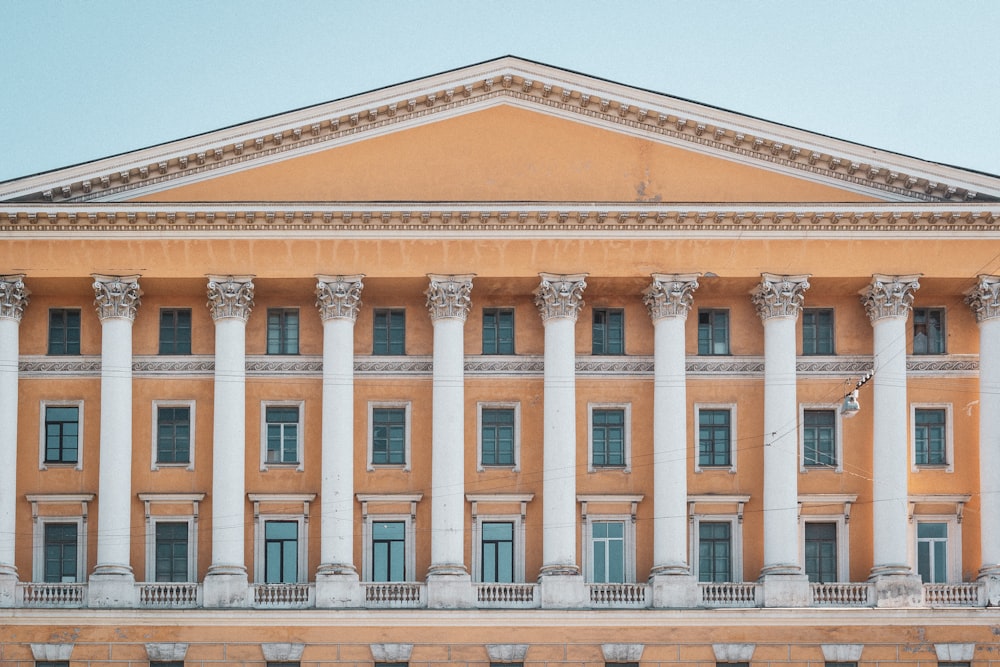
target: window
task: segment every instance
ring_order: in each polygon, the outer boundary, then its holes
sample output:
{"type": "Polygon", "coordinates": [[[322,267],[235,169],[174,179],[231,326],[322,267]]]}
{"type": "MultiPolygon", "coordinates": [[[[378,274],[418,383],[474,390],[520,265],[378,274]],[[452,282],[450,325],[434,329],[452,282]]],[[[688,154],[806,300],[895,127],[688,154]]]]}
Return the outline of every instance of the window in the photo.
{"type": "Polygon", "coordinates": [[[913,308],[913,354],[945,354],[944,322],[945,308],[913,308]]]}
{"type": "Polygon", "coordinates": [[[922,521],[917,523],[917,572],[924,583],[948,583],[948,522],[936,522],[922,521]]]}
{"type": "Polygon", "coordinates": [[[592,355],[624,355],[624,310],[618,309],[594,308],[593,312],[592,343],[592,355]]]}
{"type": "Polygon", "coordinates": [[[405,309],[375,309],[373,317],[374,326],[373,335],[373,355],[405,355],[405,309]]]}
{"type": "Polygon", "coordinates": [[[78,547],[79,523],[68,523],[48,522],[43,524],[43,548],[44,568],[43,581],[50,583],[63,583],[76,582],[80,580],[78,547]]]}
{"type": "Polygon", "coordinates": [[[735,471],[735,458],[732,448],[733,436],[732,429],[734,408],[713,408],[707,409],[696,406],[699,429],[698,469],[703,468],[716,468],[725,467],[735,471]]]}
{"type": "Polygon", "coordinates": [[[833,522],[806,522],[804,536],[804,558],[805,570],[810,582],[825,583],[838,581],[838,569],[837,524],[833,522]]]}
{"type": "Polygon", "coordinates": [[[71,309],[60,308],[49,310],[48,355],[80,355],[80,334],[81,330],[79,309],[71,309]]]}
{"type": "Polygon", "coordinates": [[[482,351],[484,355],[490,354],[511,355],[515,353],[514,340],[514,309],[483,308],[483,344],[482,351]]]}
{"type": "Polygon", "coordinates": [[[511,583],[515,581],[514,562],[514,541],[515,527],[513,522],[507,521],[484,521],[481,525],[481,581],[489,583],[511,583]]]}
{"type": "Polygon", "coordinates": [[[299,542],[299,521],[288,521],[270,520],[264,522],[264,583],[294,583],[298,581],[299,542]]]}
{"type": "Polygon", "coordinates": [[[371,567],[371,580],[377,582],[397,582],[406,581],[406,526],[404,521],[374,521],[371,528],[372,532],[371,567]]]}
{"type": "Polygon", "coordinates": [[[184,660],[167,660],[165,661],[150,661],[150,667],[184,667],[184,660]]]}
{"type": "Polygon", "coordinates": [[[622,583],[626,582],[625,573],[625,523],[621,521],[593,521],[590,526],[591,540],[591,582],[596,583],[622,583]]]}
{"type": "Polygon", "coordinates": [[[698,355],[729,355],[729,310],[700,309],[698,313],[698,355]]]}
{"type": "Polygon", "coordinates": [[[480,405],[480,469],[489,466],[496,466],[515,467],[517,459],[517,437],[518,427],[517,411],[515,407],[489,407],[480,405]]]}
{"type": "Polygon", "coordinates": [[[267,661],[266,667],[300,667],[300,661],[267,661]]]}
{"type": "Polygon", "coordinates": [[[628,415],[628,407],[597,407],[591,406],[590,435],[591,448],[590,453],[590,468],[616,467],[622,468],[627,466],[628,415]]]}
{"type": "Polygon", "coordinates": [[[842,661],[825,661],[824,667],[857,667],[858,663],[852,661],[848,662],[842,661]]]}
{"type": "Polygon", "coordinates": [[[53,660],[37,660],[33,662],[35,667],[69,667],[69,661],[53,660]]]}
{"type": "Polygon", "coordinates": [[[205,497],[205,493],[139,493],[139,499],[144,503],[145,517],[145,543],[146,549],[145,572],[146,581],[167,582],[194,582],[197,575],[197,533],[199,506],[205,497]]]}
{"type": "Polygon", "coordinates": [[[154,527],[155,570],[154,575],[156,582],[186,582],[190,580],[189,556],[190,552],[189,535],[190,530],[188,521],[156,521],[154,527]]]}
{"type": "Polygon", "coordinates": [[[946,410],[943,408],[914,408],[913,417],[914,447],[914,463],[918,466],[943,466],[948,464],[947,427],[946,410]]]}
{"type": "Polygon", "coordinates": [[[299,310],[295,308],[272,308],[267,310],[267,355],[294,355],[299,353],[299,310]]]}
{"type": "Polygon", "coordinates": [[[287,405],[289,404],[271,405],[263,404],[264,420],[264,456],[261,469],[265,469],[269,465],[298,464],[301,470],[302,458],[301,454],[302,432],[300,426],[302,419],[302,404],[287,405]]]}
{"type": "Polygon", "coordinates": [[[698,525],[698,579],[702,582],[728,582],[733,581],[733,566],[732,523],[728,521],[700,521],[698,525]]]}
{"type": "Polygon", "coordinates": [[[164,308],[160,309],[159,354],[164,355],[172,355],[191,354],[191,309],[170,309],[164,308]]]}
{"type": "Polygon", "coordinates": [[[408,460],[409,440],[408,436],[409,406],[401,407],[384,407],[374,406],[370,407],[370,457],[371,465],[393,465],[406,466],[408,460]]]}
{"type": "Polygon", "coordinates": [[[838,467],[836,428],[836,411],[829,409],[805,409],[802,414],[803,465],[807,467],[838,467]]]}
{"type": "Polygon", "coordinates": [[[79,464],[79,454],[81,429],[80,420],[80,408],[77,404],[73,406],[57,405],[45,405],[43,409],[44,419],[44,432],[43,465],[60,464],[79,464]]]}
{"type": "Polygon", "coordinates": [[[190,402],[178,405],[154,402],[154,435],[155,439],[153,467],[181,465],[190,467],[192,461],[193,439],[193,423],[194,403],[190,402]]]}
{"type": "Polygon", "coordinates": [[[802,350],[802,355],[834,355],[834,342],[833,309],[819,308],[803,308],[802,313],[802,335],[803,339],[802,350]]]}
{"type": "Polygon", "coordinates": [[[483,495],[467,494],[466,499],[471,504],[472,518],[472,576],[474,581],[489,583],[511,583],[524,581],[524,522],[528,503],[534,498],[533,494],[488,494],[483,495]],[[512,513],[511,505],[520,505],[520,513],[512,513]]]}

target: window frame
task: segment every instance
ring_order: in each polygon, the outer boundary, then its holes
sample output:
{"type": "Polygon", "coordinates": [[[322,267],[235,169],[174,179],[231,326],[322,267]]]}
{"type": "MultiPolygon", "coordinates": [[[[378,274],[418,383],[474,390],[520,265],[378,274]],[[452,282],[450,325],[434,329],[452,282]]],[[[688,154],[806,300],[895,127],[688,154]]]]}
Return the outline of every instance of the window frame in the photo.
{"type": "Polygon", "coordinates": [[[914,574],[919,575],[919,525],[924,524],[945,524],[947,528],[945,553],[947,559],[946,568],[946,581],[942,582],[927,581],[923,583],[957,583],[962,581],[962,524],[958,514],[917,514],[912,516],[912,520],[910,529],[911,535],[910,543],[912,552],[912,566],[914,574]]]}
{"type": "Polygon", "coordinates": [[[483,580],[483,563],[482,559],[483,537],[483,524],[502,523],[512,523],[512,583],[523,583],[525,574],[524,535],[524,522],[521,515],[513,514],[478,514],[473,518],[472,535],[473,554],[472,573],[473,581],[477,583],[508,583],[506,582],[487,582],[483,580]]]}
{"type": "Polygon", "coordinates": [[[816,582],[820,583],[837,583],[850,581],[849,564],[848,526],[845,515],[800,515],[800,558],[803,573],[806,574],[805,538],[806,526],[810,524],[833,524],[835,531],[834,537],[836,544],[836,578],[832,581],[816,582]]]}
{"type": "Polygon", "coordinates": [[[405,471],[411,471],[411,403],[407,401],[369,401],[367,420],[368,425],[366,467],[369,472],[379,469],[397,469],[405,471]],[[404,463],[377,463],[373,462],[374,444],[374,414],[376,409],[404,409],[404,463]]]}
{"type": "Polygon", "coordinates": [[[799,403],[799,412],[798,434],[799,438],[799,473],[807,473],[821,471],[829,471],[837,473],[843,473],[843,419],[838,405],[827,403],[799,403]],[[806,464],[805,415],[807,411],[828,411],[833,413],[834,419],[833,425],[834,433],[833,438],[835,465],[815,464],[806,464]]]}
{"type": "Polygon", "coordinates": [[[185,524],[187,528],[187,572],[185,582],[196,582],[197,565],[195,561],[197,552],[197,544],[193,538],[196,534],[196,525],[194,516],[188,515],[186,516],[159,516],[151,517],[148,521],[146,580],[152,582],[157,582],[157,550],[158,544],[156,531],[158,524],[165,523],[185,524]]]}
{"type": "Polygon", "coordinates": [[[310,503],[315,502],[315,494],[248,494],[249,501],[253,502],[254,520],[254,583],[265,584],[266,574],[266,523],[273,521],[285,521],[297,523],[297,562],[296,582],[287,583],[305,583],[309,581],[308,563],[309,551],[309,529],[310,503]],[[278,511],[271,511],[260,505],[276,505],[282,508],[278,511]],[[301,512],[287,511],[288,506],[301,505],[301,512]]]}
{"type": "MultiPolygon", "coordinates": [[[[803,308],[801,317],[802,325],[802,334],[801,338],[802,352],[802,356],[832,356],[836,355],[836,332],[835,309],[831,307],[810,307],[808,308],[803,308]],[[806,316],[818,316],[829,313],[830,345],[829,351],[807,351],[807,338],[806,333],[807,331],[806,316]]],[[[818,350],[820,346],[822,325],[818,322],[814,326],[815,332],[811,339],[812,345],[818,350]]]]}
{"type": "Polygon", "coordinates": [[[512,355],[516,354],[516,312],[515,308],[502,307],[484,307],[482,310],[482,355],[512,355]],[[495,338],[495,347],[496,351],[487,351],[486,332],[488,329],[486,322],[487,315],[492,315],[498,318],[496,324],[491,328],[496,331],[495,338]],[[502,315],[510,315],[510,328],[509,351],[505,351],[507,341],[501,337],[502,326],[498,319],[502,315]]]}
{"type": "Polygon", "coordinates": [[[363,515],[362,528],[363,557],[362,568],[362,581],[370,583],[384,583],[372,580],[374,551],[373,546],[373,524],[377,522],[404,522],[404,582],[414,582],[416,577],[415,570],[416,561],[415,548],[415,507],[411,510],[411,514],[393,513],[380,514],[367,512],[367,505],[372,502],[399,503],[409,502],[414,506],[419,500],[421,496],[412,496],[402,495],[395,499],[392,495],[384,496],[371,496],[359,494],[358,498],[362,501],[362,511],[363,515]]]}
{"type": "Polygon", "coordinates": [[[591,354],[595,356],[620,356],[625,355],[626,344],[625,339],[625,308],[595,307],[591,309],[592,315],[591,320],[592,324],[591,331],[592,335],[591,342],[591,354]],[[613,342],[611,337],[617,327],[619,351],[612,351],[613,342]],[[601,346],[598,350],[598,329],[601,329],[601,346]],[[619,321],[616,326],[611,320],[611,316],[618,316],[619,321]],[[599,324],[597,320],[599,315],[604,315],[604,322],[599,324]]]}
{"type": "Polygon", "coordinates": [[[80,356],[82,353],[82,309],[77,307],[50,307],[48,310],[46,356],[80,356]],[[62,313],[64,322],[62,326],[63,336],[62,351],[53,351],[53,315],[56,313],[62,313]],[[65,316],[70,313],[76,313],[78,320],[77,339],[75,342],[75,349],[73,349],[73,343],[68,340],[68,332],[72,330],[65,322],[65,316]]]}
{"type": "Polygon", "coordinates": [[[300,354],[301,322],[301,316],[299,307],[273,307],[267,309],[265,324],[265,354],[272,356],[294,356],[300,354]],[[292,337],[288,318],[291,314],[295,316],[294,335],[292,337]],[[277,337],[273,339],[271,320],[273,316],[278,318],[277,328],[273,330],[277,337]],[[271,351],[273,343],[278,351],[271,351]],[[294,342],[294,351],[288,350],[294,342]]]}
{"type": "Polygon", "coordinates": [[[372,356],[404,356],[406,352],[406,307],[390,308],[374,308],[372,315],[372,356]],[[388,320],[385,331],[385,351],[379,351],[377,333],[379,329],[378,318],[382,315],[388,315],[388,320]],[[402,317],[402,341],[395,341],[392,335],[393,327],[392,321],[394,317],[402,317]],[[397,342],[402,351],[392,351],[397,342]]]}
{"type": "Polygon", "coordinates": [[[173,523],[188,523],[188,582],[196,582],[198,573],[198,528],[199,504],[205,498],[205,493],[139,493],[139,499],[145,504],[145,577],[147,582],[154,582],[156,570],[156,523],[162,522],[173,523]],[[177,512],[176,508],[187,506],[187,511],[177,512]],[[178,513],[166,513],[170,511],[178,513]]]}
{"type": "Polygon", "coordinates": [[[696,581],[700,581],[700,525],[704,522],[726,522],[730,524],[731,555],[732,577],[734,581],[725,583],[739,583],[743,581],[744,572],[743,525],[743,516],[745,505],[750,499],[750,495],[726,495],[705,494],[689,496],[689,532],[688,536],[689,558],[692,573],[696,581]],[[721,506],[735,506],[735,511],[713,512],[714,508],[719,510],[721,506]]]}
{"type": "Polygon", "coordinates": [[[954,466],[953,407],[951,403],[910,403],[910,435],[909,440],[911,471],[915,472],[935,470],[954,473],[954,466]],[[923,410],[941,410],[944,414],[944,451],[945,461],[941,463],[917,463],[917,412],[923,410]]]}
{"type": "Polygon", "coordinates": [[[477,424],[476,428],[477,438],[477,449],[476,453],[477,471],[482,472],[489,470],[501,469],[520,472],[521,425],[520,402],[477,402],[477,424]],[[513,437],[513,464],[483,464],[483,414],[484,410],[512,410],[514,414],[513,437]]]}
{"type": "Polygon", "coordinates": [[[631,403],[588,403],[587,418],[588,438],[587,436],[588,472],[592,473],[602,471],[617,471],[631,473],[631,403]],[[619,465],[604,464],[595,466],[594,459],[594,413],[603,411],[622,411],[623,415],[623,464],[619,465]]]}
{"type": "Polygon", "coordinates": [[[39,470],[48,470],[49,468],[82,470],[84,453],[84,400],[40,400],[39,421],[39,470]],[[63,462],[55,461],[51,462],[46,460],[47,442],[47,411],[50,407],[54,408],[67,407],[76,407],[78,416],[77,425],[78,436],[77,460],[73,462],[63,462]]]}
{"type": "Polygon", "coordinates": [[[266,471],[272,468],[300,471],[304,471],[304,410],[305,400],[294,401],[262,400],[260,404],[260,471],[266,471]],[[298,416],[296,434],[296,462],[271,462],[267,461],[268,449],[268,429],[267,412],[268,408],[293,408],[298,410],[298,416]]]}
{"type": "Polygon", "coordinates": [[[699,356],[727,356],[731,355],[732,344],[731,328],[730,309],[726,308],[699,308],[696,321],[696,334],[697,352],[699,356]],[[724,315],[726,319],[725,326],[726,336],[724,352],[715,352],[716,342],[714,338],[714,332],[717,327],[714,322],[715,316],[724,315]],[[708,351],[702,351],[702,314],[708,315],[710,321],[708,327],[709,336],[707,341],[708,345],[708,351]]]}
{"type": "Polygon", "coordinates": [[[727,471],[735,475],[737,468],[737,403],[694,403],[694,469],[697,474],[708,471],[727,471]],[[700,415],[702,411],[716,411],[718,410],[728,410],[730,419],[729,430],[729,443],[730,465],[702,465],[700,455],[700,415]]]}
{"type": "MultiPolygon", "coordinates": [[[[947,324],[946,320],[947,312],[947,308],[943,307],[914,307],[912,311],[912,355],[926,356],[943,355],[947,354],[947,324]],[[931,350],[932,338],[929,333],[925,334],[926,340],[923,350],[917,351],[917,327],[919,326],[917,320],[919,316],[927,317],[932,313],[938,313],[940,316],[939,339],[940,350],[931,350]]],[[[922,324],[928,332],[930,331],[926,319],[922,324]]]]}
{"type": "Polygon", "coordinates": [[[158,354],[164,356],[187,356],[192,354],[193,318],[192,308],[161,307],[159,310],[158,329],[158,354]],[[187,351],[164,351],[164,340],[163,336],[164,328],[164,315],[168,313],[173,313],[175,317],[172,327],[167,328],[175,333],[174,337],[173,348],[177,347],[177,332],[184,329],[177,326],[176,315],[187,312],[189,320],[187,331],[187,351]]]}
{"type": "Polygon", "coordinates": [[[623,528],[622,547],[624,581],[620,583],[635,583],[636,571],[635,562],[636,558],[635,524],[633,515],[620,513],[610,514],[587,513],[581,527],[583,532],[582,537],[583,552],[581,557],[586,583],[618,583],[620,582],[595,582],[593,548],[594,544],[593,527],[595,523],[621,523],[623,528]]]}
{"type": "Polygon", "coordinates": [[[45,563],[44,546],[44,526],[48,523],[72,523],[77,525],[77,583],[85,583],[87,574],[88,528],[88,504],[94,500],[94,494],[30,494],[25,497],[32,505],[32,582],[44,582],[44,567],[45,563]],[[73,509],[72,513],[62,514],[49,514],[38,511],[40,505],[51,506],[55,505],[73,509]]]}
{"type": "Polygon", "coordinates": [[[151,444],[151,470],[158,470],[162,468],[168,468],[194,470],[196,430],[196,400],[154,399],[152,403],[152,414],[151,421],[152,425],[151,444]],[[189,414],[189,449],[187,462],[159,462],[159,441],[158,434],[160,408],[189,408],[189,414]]]}

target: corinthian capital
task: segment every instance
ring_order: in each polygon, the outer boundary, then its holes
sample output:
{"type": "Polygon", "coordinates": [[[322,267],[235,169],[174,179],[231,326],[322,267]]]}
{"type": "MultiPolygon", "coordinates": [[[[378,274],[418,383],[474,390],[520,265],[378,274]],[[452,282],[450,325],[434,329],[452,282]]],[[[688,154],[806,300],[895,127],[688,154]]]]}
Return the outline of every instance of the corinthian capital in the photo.
{"type": "Polygon", "coordinates": [[[652,321],[670,317],[679,317],[685,320],[692,305],[694,292],[698,286],[697,278],[700,274],[652,274],[652,283],[643,291],[643,301],[647,308],[652,321]]]}
{"type": "Polygon", "coordinates": [[[976,286],[967,295],[966,300],[979,322],[1000,317],[1000,276],[988,275],[980,275],[976,286]]]}
{"type": "Polygon", "coordinates": [[[23,282],[24,274],[13,274],[9,275],[0,275],[0,319],[12,319],[20,322],[24,308],[29,302],[29,293],[23,282]]]}
{"type": "Polygon", "coordinates": [[[360,297],[363,287],[363,274],[353,275],[332,276],[320,275],[316,276],[317,280],[316,295],[317,299],[316,303],[322,320],[339,319],[349,319],[355,322],[362,302],[360,297]]]}
{"type": "Polygon", "coordinates": [[[920,274],[898,276],[879,274],[873,274],[872,281],[861,293],[861,301],[873,325],[879,320],[887,318],[906,318],[912,305],[915,291],[919,288],[919,281],[920,274]]]}
{"type": "Polygon", "coordinates": [[[134,321],[142,293],[138,283],[139,275],[123,276],[115,276],[92,274],[94,279],[93,288],[95,292],[95,305],[99,317],[102,321],[108,319],[126,319],[134,321]]]}
{"type": "Polygon", "coordinates": [[[552,318],[569,318],[575,321],[583,304],[582,294],[586,287],[585,279],[587,274],[579,274],[563,275],[544,273],[540,273],[541,282],[534,292],[536,305],[544,322],[552,318]]]}
{"type": "Polygon", "coordinates": [[[761,273],[762,280],[752,292],[752,300],[762,321],[772,318],[796,318],[804,300],[804,292],[809,288],[808,275],[781,275],[761,273]]]}
{"type": "Polygon", "coordinates": [[[429,310],[432,321],[445,318],[465,320],[471,305],[472,274],[449,275],[427,274],[430,281],[429,287],[425,292],[427,299],[426,304],[429,310]]]}
{"type": "Polygon", "coordinates": [[[213,320],[235,318],[246,322],[253,307],[254,285],[252,281],[254,276],[208,275],[208,301],[207,305],[211,310],[213,320]]]}

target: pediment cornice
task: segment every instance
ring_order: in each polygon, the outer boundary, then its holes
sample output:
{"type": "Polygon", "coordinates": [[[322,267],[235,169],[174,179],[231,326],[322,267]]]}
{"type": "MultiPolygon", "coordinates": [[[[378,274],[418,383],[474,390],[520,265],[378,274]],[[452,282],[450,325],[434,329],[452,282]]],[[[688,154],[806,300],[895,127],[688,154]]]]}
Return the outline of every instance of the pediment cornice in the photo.
{"type": "Polygon", "coordinates": [[[508,57],[166,144],[80,165],[0,184],[0,201],[94,202],[126,200],[188,183],[350,143],[499,104],[510,104],[820,182],[893,201],[989,201],[1000,197],[1000,178],[878,150],[652,92],[508,57]]]}

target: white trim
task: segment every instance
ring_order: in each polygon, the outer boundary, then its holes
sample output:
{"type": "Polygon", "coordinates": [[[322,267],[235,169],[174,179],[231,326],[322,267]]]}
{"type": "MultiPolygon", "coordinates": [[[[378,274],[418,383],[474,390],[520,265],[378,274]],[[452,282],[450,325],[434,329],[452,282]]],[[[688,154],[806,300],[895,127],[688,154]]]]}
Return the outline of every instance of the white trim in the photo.
{"type": "MultiPolygon", "coordinates": [[[[481,472],[486,470],[509,469],[513,472],[520,472],[521,444],[521,414],[519,401],[501,401],[497,402],[487,401],[477,402],[477,420],[476,433],[477,439],[476,462],[476,471],[481,472]],[[493,465],[485,466],[482,462],[482,413],[484,409],[514,409],[514,436],[513,451],[514,461],[513,466],[501,465],[493,465]]],[[[488,355],[492,357],[500,355],[488,355]]]]}
{"type": "Polygon", "coordinates": [[[73,523],[77,525],[77,583],[86,583],[88,542],[87,538],[88,504],[94,500],[94,494],[30,494],[25,497],[31,504],[33,530],[32,543],[32,581],[39,582],[44,581],[44,525],[48,523],[73,523]],[[80,505],[75,514],[65,515],[39,515],[38,504],[80,505]]]}
{"type": "Polygon", "coordinates": [[[602,403],[588,403],[587,418],[587,449],[588,471],[590,473],[605,471],[631,472],[631,404],[626,402],[622,403],[602,403]],[[595,410],[624,410],[624,439],[623,448],[624,466],[594,466],[593,461],[593,414],[595,410]]]}
{"type": "Polygon", "coordinates": [[[835,403],[799,403],[799,423],[798,427],[799,449],[799,472],[803,473],[824,471],[843,472],[843,421],[839,405],[835,403]],[[834,415],[834,428],[835,466],[816,465],[806,466],[804,459],[805,455],[804,448],[804,413],[808,410],[821,410],[832,411],[834,415]]]}
{"type": "Polygon", "coordinates": [[[142,493],[137,495],[145,505],[145,582],[155,582],[155,565],[156,561],[155,546],[155,524],[159,522],[186,522],[188,526],[188,582],[197,581],[198,530],[199,504],[205,497],[205,493],[183,494],[142,493]],[[156,504],[184,504],[191,503],[191,513],[172,515],[163,514],[159,515],[153,513],[153,509],[156,504]]]}
{"type": "Polygon", "coordinates": [[[923,470],[942,470],[949,473],[954,472],[954,466],[953,407],[951,403],[910,403],[909,425],[910,431],[909,444],[911,468],[911,472],[919,472],[923,470]],[[916,413],[917,409],[943,409],[945,413],[945,464],[916,464],[916,413]]]}
{"type": "Polygon", "coordinates": [[[624,575],[625,583],[635,583],[635,571],[636,549],[635,524],[633,515],[619,513],[609,514],[588,514],[583,515],[584,520],[581,525],[582,567],[587,582],[594,582],[592,553],[592,527],[594,523],[623,523],[623,543],[624,575]]]}
{"type": "Polygon", "coordinates": [[[805,528],[807,523],[834,523],[836,530],[837,556],[837,582],[850,582],[850,574],[849,525],[847,517],[843,514],[807,515],[799,514],[799,560],[805,574],[805,528]]]}
{"type": "Polygon", "coordinates": [[[196,399],[186,400],[164,399],[152,401],[152,416],[151,421],[152,425],[151,444],[151,470],[158,470],[162,468],[179,468],[194,471],[195,451],[196,417],[196,399]],[[185,463],[159,463],[157,459],[158,451],[158,412],[160,407],[164,408],[177,407],[189,407],[189,461],[185,463]]]}
{"type": "Polygon", "coordinates": [[[947,547],[946,552],[948,561],[946,565],[947,582],[938,583],[956,583],[962,581],[962,539],[961,522],[957,514],[948,515],[936,514],[915,514],[909,524],[911,565],[914,573],[918,575],[918,558],[917,547],[919,539],[918,534],[918,525],[922,523],[944,523],[947,528],[947,547]]]}
{"type": "Polygon", "coordinates": [[[694,472],[699,473],[706,471],[721,470],[736,474],[737,468],[737,403],[694,403],[694,413],[693,443],[694,449],[694,472]],[[700,410],[722,410],[730,410],[730,466],[709,466],[701,467],[700,462],[700,410]]]}
{"type": "Polygon", "coordinates": [[[260,471],[266,471],[271,468],[280,469],[293,469],[299,471],[304,471],[304,463],[305,449],[303,445],[304,439],[304,400],[285,401],[277,400],[261,400],[260,405],[260,471]],[[296,450],[296,463],[267,462],[267,429],[266,412],[268,407],[296,407],[298,411],[296,450]]]}
{"type": "Polygon", "coordinates": [[[296,522],[298,526],[297,545],[297,584],[309,581],[308,562],[309,504],[315,500],[316,494],[262,494],[250,493],[247,498],[253,503],[254,519],[254,582],[264,583],[266,573],[265,568],[265,524],[270,521],[287,521],[296,522]],[[302,512],[275,512],[261,511],[260,503],[302,503],[302,512]]]}
{"type": "Polygon", "coordinates": [[[402,514],[365,514],[362,524],[363,556],[362,581],[372,582],[372,561],[373,553],[372,544],[373,532],[372,523],[377,522],[404,522],[404,581],[415,581],[415,519],[412,515],[402,514]]]}
{"type": "Polygon", "coordinates": [[[704,494],[700,495],[688,495],[690,534],[689,532],[689,558],[692,573],[696,580],[699,578],[699,534],[701,522],[727,522],[731,524],[730,534],[732,555],[732,573],[733,583],[743,582],[743,514],[745,505],[750,499],[750,495],[723,495],[704,494]],[[698,505],[716,506],[717,505],[737,505],[735,513],[731,511],[718,513],[698,511],[698,505]]]}
{"type": "Polygon", "coordinates": [[[40,400],[39,421],[39,470],[46,470],[50,467],[57,468],[83,470],[84,440],[84,400],[40,400]],[[52,462],[47,463],[45,459],[46,443],[46,411],[47,407],[78,407],[78,451],[76,464],[52,462]]]}
{"type": "Polygon", "coordinates": [[[412,459],[411,452],[411,401],[368,401],[367,428],[367,441],[366,470],[371,471],[379,469],[399,469],[410,472],[412,459]],[[373,464],[373,410],[383,408],[402,408],[405,412],[405,425],[404,464],[373,464]]]}
{"type": "Polygon", "coordinates": [[[513,523],[512,567],[513,583],[523,583],[525,575],[525,537],[524,522],[521,515],[515,514],[474,514],[472,524],[472,577],[474,582],[482,582],[482,523],[513,523]]]}

